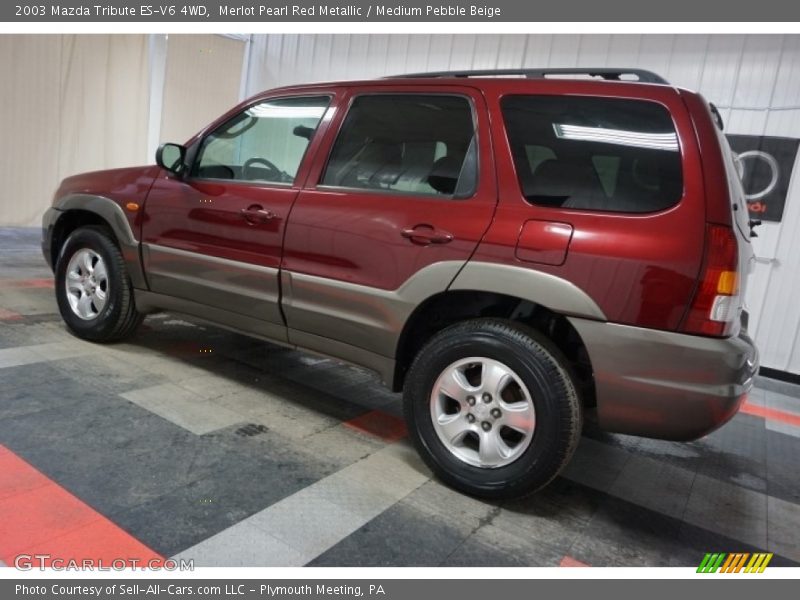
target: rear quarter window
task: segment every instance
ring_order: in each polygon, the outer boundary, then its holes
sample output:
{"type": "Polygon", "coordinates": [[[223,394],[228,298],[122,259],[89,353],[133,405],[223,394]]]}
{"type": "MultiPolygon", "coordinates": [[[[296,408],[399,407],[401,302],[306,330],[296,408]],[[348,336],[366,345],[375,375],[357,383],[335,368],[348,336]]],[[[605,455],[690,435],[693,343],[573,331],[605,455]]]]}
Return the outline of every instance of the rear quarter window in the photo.
{"type": "Polygon", "coordinates": [[[663,210],[676,204],[683,195],[683,184],[680,149],[673,121],[666,108],[654,102],[613,98],[516,95],[502,98],[501,107],[521,191],[526,200],[532,204],[581,210],[643,213],[663,210]]]}

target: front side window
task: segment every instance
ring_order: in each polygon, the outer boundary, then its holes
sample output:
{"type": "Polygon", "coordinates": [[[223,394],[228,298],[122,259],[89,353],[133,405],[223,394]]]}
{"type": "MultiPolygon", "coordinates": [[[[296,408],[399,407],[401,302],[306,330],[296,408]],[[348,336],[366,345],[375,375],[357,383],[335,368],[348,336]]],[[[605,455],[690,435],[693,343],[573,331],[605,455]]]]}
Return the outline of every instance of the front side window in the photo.
{"type": "Polygon", "coordinates": [[[634,100],[571,96],[508,96],[502,100],[502,111],[520,186],[525,199],[532,204],[575,209],[640,213],[662,210],[676,204],[683,195],[681,157],[677,134],[667,108],[653,102],[634,100]]]}
{"type": "Polygon", "coordinates": [[[331,153],[320,185],[422,195],[453,197],[468,197],[474,193],[477,179],[477,153],[472,108],[468,99],[457,96],[410,94],[362,95],[353,101],[331,153]]]}
{"type": "Polygon", "coordinates": [[[306,150],[330,101],[329,97],[307,97],[269,100],[250,107],[220,127],[205,138],[191,175],[199,178],[289,184],[293,183],[306,150]]]}

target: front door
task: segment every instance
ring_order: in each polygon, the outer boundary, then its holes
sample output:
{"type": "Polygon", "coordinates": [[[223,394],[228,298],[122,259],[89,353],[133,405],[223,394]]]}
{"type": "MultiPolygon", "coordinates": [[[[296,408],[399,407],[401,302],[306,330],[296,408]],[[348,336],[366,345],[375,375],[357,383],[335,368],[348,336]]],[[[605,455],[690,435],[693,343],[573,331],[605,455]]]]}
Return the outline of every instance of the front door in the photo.
{"type": "Polygon", "coordinates": [[[252,319],[257,322],[254,332],[285,341],[285,327],[280,310],[279,277],[282,241],[286,220],[299,189],[295,182],[307,149],[330,102],[330,97],[321,95],[263,100],[250,106],[222,124],[201,140],[193,163],[183,178],[165,174],[156,180],[145,205],[142,236],[145,267],[151,291],[182,301],[180,309],[229,325],[252,328],[252,319]]]}
{"type": "Polygon", "coordinates": [[[493,160],[483,96],[466,86],[383,86],[355,89],[340,105],[350,105],[346,115],[338,115],[327,132],[323,147],[331,149],[310,170],[308,182],[297,198],[286,232],[282,275],[285,292],[283,304],[291,341],[301,346],[352,358],[355,362],[370,363],[360,352],[364,350],[390,359],[394,356],[397,338],[408,315],[423,299],[446,290],[489,226],[497,199],[493,160]],[[349,352],[342,345],[359,348],[349,352]]]}

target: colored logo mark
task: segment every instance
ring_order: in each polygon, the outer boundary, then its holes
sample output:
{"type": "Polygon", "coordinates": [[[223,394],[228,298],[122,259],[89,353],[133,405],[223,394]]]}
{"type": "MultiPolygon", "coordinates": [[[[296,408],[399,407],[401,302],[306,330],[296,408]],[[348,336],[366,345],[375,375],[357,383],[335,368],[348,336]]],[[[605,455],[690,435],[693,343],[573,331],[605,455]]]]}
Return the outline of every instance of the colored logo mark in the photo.
{"type": "Polygon", "coordinates": [[[773,556],[773,553],[706,553],[697,570],[698,573],[737,573],[741,572],[746,573],[763,573],[773,556]]]}

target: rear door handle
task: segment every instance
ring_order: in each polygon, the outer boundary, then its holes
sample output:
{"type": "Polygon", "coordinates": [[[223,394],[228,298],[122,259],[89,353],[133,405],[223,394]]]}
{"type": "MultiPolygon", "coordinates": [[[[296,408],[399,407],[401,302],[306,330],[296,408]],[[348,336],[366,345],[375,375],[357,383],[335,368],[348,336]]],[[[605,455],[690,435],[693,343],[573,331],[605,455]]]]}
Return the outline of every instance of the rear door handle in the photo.
{"type": "Polygon", "coordinates": [[[258,223],[264,223],[276,217],[275,214],[270,211],[265,209],[260,205],[252,205],[247,208],[243,208],[240,212],[242,217],[249,223],[253,224],[258,223]]]}
{"type": "Polygon", "coordinates": [[[401,231],[401,235],[414,243],[422,245],[437,244],[445,244],[450,242],[455,238],[452,234],[442,230],[438,230],[432,226],[427,224],[420,224],[410,228],[406,228],[401,231]]]}

